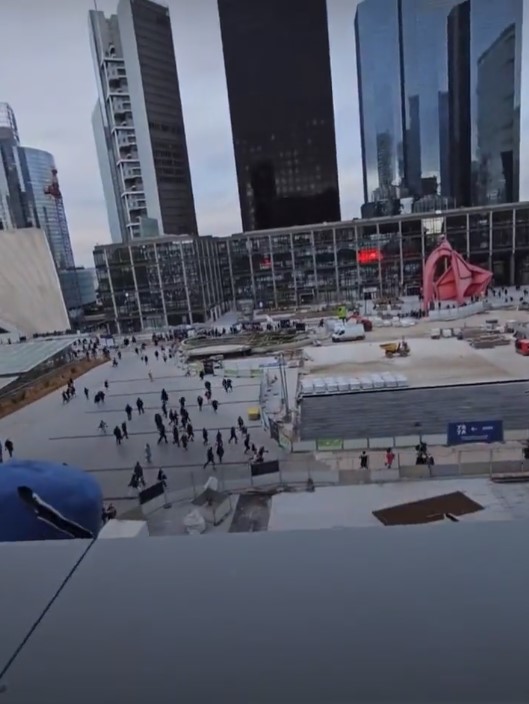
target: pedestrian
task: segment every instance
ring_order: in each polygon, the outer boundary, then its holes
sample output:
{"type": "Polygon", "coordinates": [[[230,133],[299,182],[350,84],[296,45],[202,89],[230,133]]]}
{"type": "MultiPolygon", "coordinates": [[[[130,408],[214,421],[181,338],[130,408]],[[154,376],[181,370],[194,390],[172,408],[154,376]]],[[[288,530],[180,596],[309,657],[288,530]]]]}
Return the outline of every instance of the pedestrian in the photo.
{"type": "Polygon", "coordinates": [[[10,458],[14,457],[13,456],[14,449],[14,445],[13,443],[10,439],[6,439],[5,443],[4,444],[5,449],[8,453],[10,458]]]}
{"type": "Polygon", "coordinates": [[[242,417],[240,415],[237,420],[237,423],[240,430],[244,427],[244,421],[242,417]]]}
{"type": "Polygon", "coordinates": [[[212,407],[215,413],[216,413],[218,409],[218,405],[219,405],[217,400],[213,400],[212,403],[212,407]]]}
{"type": "Polygon", "coordinates": [[[360,468],[363,469],[368,469],[368,459],[369,459],[366,451],[364,450],[363,450],[360,456],[360,468]]]}
{"type": "Polygon", "coordinates": [[[205,374],[203,370],[200,370],[199,375],[200,380],[203,381],[204,379],[205,374]]]}
{"type": "Polygon", "coordinates": [[[220,430],[218,430],[216,436],[216,443],[219,444],[223,444],[223,439],[222,434],[220,430]]]}
{"type": "Polygon", "coordinates": [[[183,448],[187,451],[188,447],[188,438],[186,434],[184,432],[181,437],[181,443],[183,448]]]}
{"type": "Polygon", "coordinates": [[[387,448],[386,452],[385,461],[385,466],[389,469],[391,469],[395,458],[395,454],[393,452],[391,448],[387,448]]]}
{"type": "Polygon", "coordinates": [[[139,490],[139,481],[137,475],[133,472],[130,480],[128,485],[130,490],[129,489],[129,494],[137,494],[139,490]]]}
{"type": "Polygon", "coordinates": [[[205,397],[208,403],[210,403],[211,402],[212,394],[210,390],[206,390],[204,394],[205,397]]]}
{"type": "Polygon", "coordinates": [[[222,458],[224,454],[224,448],[222,443],[219,443],[217,446],[216,451],[219,461],[219,463],[222,463],[222,458]]]}
{"type": "Polygon", "coordinates": [[[89,398],[89,389],[85,387],[84,390],[84,394],[86,399],[88,400],[89,398]]]}
{"type": "Polygon", "coordinates": [[[148,464],[152,464],[152,452],[150,444],[147,442],[145,446],[145,451],[144,449],[145,457],[145,458],[148,464]]]}
{"type": "Polygon", "coordinates": [[[206,381],[204,385],[206,390],[207,391],[211,392],[211,383],[212,382],[206,381]]]}
{"type": "Polygon", "coordinates": [[[121,350],[120,352],[118,349],[117,355],[119,360],[121,360],[122,356],[121,350]]]}
{"type": "Polygon", "coordinates": [[[127,420],[130,422],[132,419],[132,407],[127,403],[125,410],[127,416],[127,420]]]}
{"type": "Polygon", "coordinates": [[[129,439],[127,424],[124,420],[121,425],[121,430],[123,435],[125,439],[129,439]]]}
{"type": "Polygon", "coordinates": [[[104,386],[107,391],[109,387],[109,383],[106,379],[104,382],[104,386]]]}
{"type": "Polygon", "coordinates": [[[161,392],[161,399],[162,403],[167,403],[169,399],[168,395],[164,387],[161,392]]]}
{"type": "Polygon", "coordinates": [[[153,376],[151,371],[149,369],[148,376],[149,379],[152,383],[153,381],[153,376]]]}
{"type": "Polygon", "coordinates": [[[164,363],[168,362],[167,361],[167,357],[164,353],[163,358],[164,363]]]}
{"type": "Polygon", "coordinates": [[[232,441],[232,440],[236,443],[234,444],[238,444],[238,438],[237,440],[236,430],[234,426],[232,426],[230,430],[230,435],[228,443],[230,444],[232,441]]]}
{"type": "Polygon", "coordinates": [[[233,391],[232,380],[229,378],[226,379],[226,385],[228,393],[233,391]]]}
{"type": "Polygon", "coordinates": [[[136,405],[138,412],[139,415],[144,414],[144,404],[141,398],[139,396],[136,401],[136,405]]]}
{"type": "Polygon", "coordinates": [[[117,445],[121,445],[122,438],[122,434],[121,430],[119,426],[115,426],[113,433],[116,439],[116,443],[117,445]]]}
{"type": "Polygon", "coordinates": [[[176,444],[177,446],[181,446],[180,445],[179,433],[177,424],[174,424],[172,433],[173,435],[173,444],[176,444]]]}
{"type": "Polygon", "coordinates": [[[145,355],[144,359],[145,365],[149,365],[148,364],[149,359],[147,355],[145,355]]]}
{"type": "Polygon", "coordinates": [[[166,444],[168,443],[165,426],[164,427],[163,422],[159,427],[158,426],[159,436],[157,444],[160,444],[164,439],[166,444]]]}
{"type": "Polygon", "coordinates": [[[222,385],[226,393],[227,393],[227,385],[226,380],[224,377],[222,380],[222,385]]]}
{"type": "MultiPolygon", "coordinates": [[[[70,399],[69,395],[65,390],[64,392],[63,390],[62,395],[63,404],[68,403],[68,402],[70,399]]],[[[96,402],[97,404],[97,401],[96,402]]]]}
{"type": "Polygon", "coordinates": [[[249,434],[246,434],[245,436],[244,443],[245,451],[244,449],[244,454],[247,454],[250,450],[250,438],[249,434]]]}
{"type": "Polygon", "coordinates": [[[158,350],[154,350],[156,351],[154,352],[156,360],[160,359],[159,358],[159,352],[158,350]]]}
{"type": "Polygon", "coordinates": [[[209,464],[212,464],[214,469],[215,469],[215,462],[213,448],[209,447],[207,451],[206,461],[203,466],[204,470],[209,464]]]}
{"type": "Polygon", "coordinates": [[[202,411],[203,403],[203,398],[200,394],[197,398],[197,402],[199,409],[200,413],[202,411]]]}
{"type": "Polygon", "coordinates": [[[164,491],[166,490],[167,486],[167,477],[162,468],[160,468],[157,475],[157,482],[158,482],[162,483],[164,491]]]}
{"type": "Polygon", "coordinates": [[[180,406],[182,410],[185,406],[185,397],[182,396],[179,400],[180,406]]]}
{"type": "Polygon", "coordinates": [[[186,427],[186,432],[190,441],[194,441],[194,431],[193,427],[191,423],[188,423],[186,427]]]}
{"type": "Polygon", "coordinates": [[[102,433],[106,435],[107,430],[108,426],[106,422],[103,420],[101,420],[98,426],[98,428],[102,433]]]}
{"type": "Polygon", "coordinates": [[[165,419],[166,417],[166,420],[168,416],[167,405],[165,401],[162,405],[162,412],[165,419]]]}
{"type": "Polygon", "coordinates": [[[103,403],[104,403],[105,399],[105,393],[102,391],[100,391],[99,394],[100,402],[103,403]]]}
{"type": "Polygon", "coordinates": [[[163,424],[162,416],[158,413],[156,413],[154,417],[155,424],[157,429],[159,429],[163,424]]]}
{"type": "Polygon", "coordinates": [[[203,444],[206,445],[208,444],[208,432],[206,428],[203,428],[202,433],[203,440],[203,444]]]}
{"type": "Polygon", "coordinates": [[[146,486],[143,469],[139,461],[138,460],[134,468],[134,473],[138,481],[138,485],[144,487],[146,486]]]}

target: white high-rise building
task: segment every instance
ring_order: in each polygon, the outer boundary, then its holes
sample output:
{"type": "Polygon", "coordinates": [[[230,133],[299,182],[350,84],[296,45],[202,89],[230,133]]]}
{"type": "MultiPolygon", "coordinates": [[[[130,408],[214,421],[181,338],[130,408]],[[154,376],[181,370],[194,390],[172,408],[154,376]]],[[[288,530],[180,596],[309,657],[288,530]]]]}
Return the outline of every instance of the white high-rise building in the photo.
{"type": "Polygon", "coordinates": [[[90,39],[97,80],[99,97],[92,116],[92,121],[112,240],[116,242],[161,234],[195,234],[197,229],[186,142],[169,13],[167,8],[149,0],[119,0],[117,14],[106,18],[103,12],[95,10],[89,12],[90,39]]]}

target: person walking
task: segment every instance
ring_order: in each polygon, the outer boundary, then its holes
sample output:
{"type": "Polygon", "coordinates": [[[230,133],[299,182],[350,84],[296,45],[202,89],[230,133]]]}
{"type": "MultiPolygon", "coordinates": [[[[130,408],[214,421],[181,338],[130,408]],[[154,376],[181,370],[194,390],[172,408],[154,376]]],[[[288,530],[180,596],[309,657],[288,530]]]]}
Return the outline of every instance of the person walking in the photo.
{"type": "Polygon", "coordinates": [[[203,398],[200,394],[197,398],[197,402],[200,413],[202,411],[203,403],[203,398]]]}
{"type": "Polygon", "coordinates": [[[360,456],[360,468],[363,469],[368,469],[369,458],[367,452],[363,450],[360,456]]]}
{"type": "Polygon", "coordinates": [[[162,403],[167,403],[169,399],[168,395],[164,387],[161,392],[161,399],[162,403]]]}
{"type": "Polygon", "coordinates": [[[14,448],[14,444],[13,443],[10,439],[6,439],[4,446],[8,454],[10,459],[13,457],[14,448]]]}
{"type": "Polygon", "coordinates": [[[214,469],[215,469],[215,462],[213,448],[209,447],[207,451],[206,461],[203,466],[204,470],[209,464],[212,464],[214,469]]]}
{"type": "Polygon", "coordinates": [[[224,447],[222,443],[218,443],[220,444],[217,444],[216,453],[218,457],[219,463],[222,463],[222,459],[224,454],[224,447]]]}
{"type": "Polygon", "coordinates": [[[157,443],[158,444],[160,444],[164,439],[166,444],[168,443],[165,426],[164,427],[163,422],[158,428],[159,433],[159,437],[157,443]]]}
{"type": "Polygon", "coordinates": [[[188,423],[186,427],[186,432],[189,439],[189,440],[194,442],[194,431],[193,427],[191,423],[188,423]]]}
{"type": "Polygon", "coordinates": [[[148,373],[148,377],[151,382],[153,382],[153,378],[152,371],[149,370],[148,373]]]}
{"type": "Polygon", "coordinates": [[[216,443],[219,444],[223,444],[223,439],[222,434],[220,430],[219,429],[216,435],[216,443]]]}
{"type": "Polygon", "coordinates": [[[136,405],[138,412],[139,415],[144,414],[144,403],[143,401],[139,396],[136,401],[136,405]]]}
{"type": "Polygon", "coordinates": [[[230,436],[228,442],[228,444],[231,444],[232,440],[236,443],[234,444],[238,444],[238,439],[236,434],[236,430],[234,426],[232,426],[230,430],[230,436]]]}
{"type": "Polygon", "coordinates": [[[130,479],[128,484],[129,490],[129,495],[136,495],[139,491],[139,483],[138,478],[134,471],[133,472],[130,479]]]}
{"type": "Polygon", "coordinates": [[[202,433],[203,440],[203,444],[206,445],[208,444],[208,432],[206,428],[203,428],[202,433]]]}
{"type": "Polygon", "coordinates": [[[152,452],[150,444],[147,442],[145,446],[144,455],[145,453],[145,458],[147,463],[150,464],[152,463],[152,452]]]}
{"type": "Polygon", "coordinates": [[[89,400],[89,389],[85,387],[84,390],[84,394],[86,399],[89,400]]]}
{"type": "Polygon", "coordinates": [[[144,488],[146,484],[144,477],[144,472],[142,467],[139,461],[137,461],[135,466],[134,469],[134,473],[136,477],[138,482],[138,486],[140,486],[144,488]]]}
{"type": "Polygon", "coordinates": [[[103,420],[101,420],[98,426],[98,428],[101,432],[102,434],[106,435],[108,426],[106,422],[103,420]]]}
{"type": "Polygon", "coordinates": [[[165,419],[166,418],[167,420],[168,416],[167,406],[166,402],[163,402],[162,407],[162,413],[165,419]]]}
{"type": "Polygon", "coordinates": [[[218,408],[218,404],[219,405],[217,400],[213,400],[212,403],[212,407],[214,412],[217,413],[218,408]]]}
{"type": "Polygon", "coordinates": [[[186,434],[184,432],[181,437],[181,443],[183,448],[187,451],[188,449],[188,438],[186,434]]]}
{"type": "Polygon", "coordinates": [[[109,383],[108,380],[105,380],[104,382],[104,386],[107,391],[109,387],[109,383]]]}
{"type": "Polygon", "coordinates": [[[125,410],[127,416],[127,420],[130,422],[132,419],[132,412],[133,410],[131,406],[127,403],[125,410]]]}
{"type": "Polygon", "coordinates": [[[245,446],[244,454],[247,454],[250,450],[250,438],[249,434],[246,434],[244,440],[244,448],[245,446]]]}
{"type": "Polygon", "coordinates": [[[124,420],[121,424],[121,429],[123,436],[125,439],[129,439],[127,424],[124,420]]]}
{"type": "Polygon", "coordinates": [[[121,445],[122,438],[122,434],[121,430],[119,426],[115,426],[113,433],[116,439],[116,443],[117,445],[121,445]]]}
{"type": "Polygon", "coordinates": [[[157,482],[162,483],[162,484],[164,491],[166,490],[167,486],[167,477],[165,473],[162,468],[160,468],[157,475],[157,482]]]}
{"type": "Polygon", "coordinates": [[[180,446],[180,441],[178,428],[177,424],[174,424],[172,432],[173,436],[173,444],[176,444],[179,448],[180,446]]]}
{"type": "Polygon", "coordinates": [[[385,466],[389,469],[391,469],[395,458],[395,455],[391,448],[387,448],[386,452],[385,461],[385,466]]]}

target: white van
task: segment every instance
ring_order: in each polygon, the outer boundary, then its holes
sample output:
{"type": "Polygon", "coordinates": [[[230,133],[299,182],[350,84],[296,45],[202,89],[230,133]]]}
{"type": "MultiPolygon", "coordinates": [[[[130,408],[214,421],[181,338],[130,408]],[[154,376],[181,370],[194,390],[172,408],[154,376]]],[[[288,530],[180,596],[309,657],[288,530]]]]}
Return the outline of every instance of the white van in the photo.
{"type": "Polygon", "coordinates": [[[337,326],[332,335],[332,342],[365,340],[365,332],[363,324],[349,324],[344,326],[337,326]]]}

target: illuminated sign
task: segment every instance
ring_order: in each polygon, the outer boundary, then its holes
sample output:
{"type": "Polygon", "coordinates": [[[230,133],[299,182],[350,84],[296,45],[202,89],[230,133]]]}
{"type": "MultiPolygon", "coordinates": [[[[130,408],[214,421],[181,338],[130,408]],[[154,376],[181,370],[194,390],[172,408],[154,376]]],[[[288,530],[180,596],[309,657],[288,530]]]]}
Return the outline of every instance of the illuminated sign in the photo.
{"type": "Polygon", "coordinates": [[[366,264],[375,263],[379,262],[382,258],[381,251],[377,248],[368,248],[357,251],[357,259],[359,263],[364,265],[366,264]]]}

